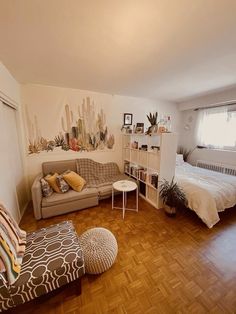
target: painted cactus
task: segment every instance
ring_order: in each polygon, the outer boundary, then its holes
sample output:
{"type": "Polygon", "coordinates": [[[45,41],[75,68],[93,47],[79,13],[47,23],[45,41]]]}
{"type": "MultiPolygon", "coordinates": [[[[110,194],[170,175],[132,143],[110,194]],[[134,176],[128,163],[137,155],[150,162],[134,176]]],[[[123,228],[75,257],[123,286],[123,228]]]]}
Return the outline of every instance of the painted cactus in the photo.
{"type": "Polygon", "coordinates": [[[69,105],[67,103],[65,106],[65,121],[63,116],[61,119],[61,123],[63,131],[64,129],[65,135],[65,140],[66,144],[69,144],[70,137],[70,133],[72,129],[73,117],[73,113],[70,109],[69,105]]]}
{"type": "Polygon", "coordinates": [[[64,107],[64,113],[61,119],[61,128],[64,132],[64,136],[60,131],[59,135],[55,136],[53,140],[48,140],[42,137],[40,131],[38,124],[37,117],[35,116],[32,123],[27,112],[27,119],[29,138],[29,154],[38,153],[41,151],[51,151],[59,147],[65,151],[69,150],[78,151],[92,151],[97,150],[112,149],[115,142],[114,135],[109,133],[106,123],[106,116],[103,108],[96,112],[94,102],[87,96],[78,107],[77,115],[75,115],[67,103],[64,107]]]}
{"type": "Polygon", "coordinates": [[[66,115],[65,120],[64,122],[64,117],[61,118],[62,129],[63,129],[65,133],[70,133],[70,132],[72,128],[73,118],[73,113],[70,109],[69,105],[67,103],[65,106],[65,113],[66,115]]]}

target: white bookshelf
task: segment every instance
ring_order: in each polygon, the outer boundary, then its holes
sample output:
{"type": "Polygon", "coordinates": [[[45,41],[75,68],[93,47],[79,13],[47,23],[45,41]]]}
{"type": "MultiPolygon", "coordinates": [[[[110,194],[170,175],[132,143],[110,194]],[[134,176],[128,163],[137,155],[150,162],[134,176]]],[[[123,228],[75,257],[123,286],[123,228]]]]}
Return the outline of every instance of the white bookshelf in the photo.
{"type": "Polygon", "coordinates": [[[162,205],[159,196],[159,183],[164,179],[170,181],[175,174],[176,153],[177,145],[177,135],[174,133],[163,133],[151,135],[151,136],[143,134],[136,134],[123,134],[122,146],[123,154],[124,172],[136,180],[139,185],[140,196],[144,198],[156,208],[160,208],[162,205]],[[147,151],[140,149],[142,145],[147,145],[147,151]],[[150,148],[153,146],[159,146],[159,151],[150,148]],[[138,148],[134,148],[134,142],[138,142],[138,148]]]}

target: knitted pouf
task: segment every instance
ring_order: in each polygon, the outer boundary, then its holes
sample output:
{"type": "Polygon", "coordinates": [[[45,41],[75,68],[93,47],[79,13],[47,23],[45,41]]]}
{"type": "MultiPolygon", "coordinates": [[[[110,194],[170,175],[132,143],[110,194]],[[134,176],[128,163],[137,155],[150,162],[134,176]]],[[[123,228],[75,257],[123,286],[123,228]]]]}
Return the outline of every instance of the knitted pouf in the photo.
{"type": "Polygon", "coordinates": [[[80,237],[80,242],[83,252],[85,265],[85,269],[86,273],[91,274],[99,274],[109,269],[113,264],[116,258],[118,250],[118,247],[116,239],[112,233],[108,230],[104,228],[92,228],[83,233],[80,237]]]}

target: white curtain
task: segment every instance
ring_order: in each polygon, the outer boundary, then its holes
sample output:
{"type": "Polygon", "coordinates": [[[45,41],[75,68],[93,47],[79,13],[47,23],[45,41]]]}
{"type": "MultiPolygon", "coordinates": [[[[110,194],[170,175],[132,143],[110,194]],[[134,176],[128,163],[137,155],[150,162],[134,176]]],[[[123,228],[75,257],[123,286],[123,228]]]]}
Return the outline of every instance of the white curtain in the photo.
{"type": "Polygon", "coordinates": [[[214,148],[229,149],[236,149],[236,111],[229,110],[230,107],[217,107],[219,108],[214,108],[199,110],[198,118],[197,133],[197,141],[198,145],[200,145],[214,148]]]}

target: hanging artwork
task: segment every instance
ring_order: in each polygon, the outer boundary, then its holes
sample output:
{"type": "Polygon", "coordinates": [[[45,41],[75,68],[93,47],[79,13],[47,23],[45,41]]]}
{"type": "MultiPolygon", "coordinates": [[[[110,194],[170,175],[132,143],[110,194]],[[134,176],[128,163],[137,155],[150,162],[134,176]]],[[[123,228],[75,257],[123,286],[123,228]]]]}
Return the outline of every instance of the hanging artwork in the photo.
{"type": "Polygon", "coordinates": [[[41,136],[41,132],[38,123],[37,116],[34,116],[33,123],[30,118],[27,109],[26,112],[26,121],[28,130],[29,142],[28,151],[29,149],[29,154],[39,153],[43,151],[52,151],[59,148],[65,151],[76,151],[76,152],[101,150],[113,148],[115,142],[114,135],[109,133],[106,123],[106,117],[102,108],[96,113],[94,102],[92,104],[89,97],[83,100],[82,105],[78,105],[76,113],[73,111],[67,103],[64,107],[64,111],[60,121],[61,122],[59,134],[55,134],[52,139],[48,140],[41,136]]]}

